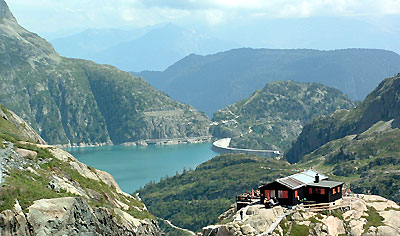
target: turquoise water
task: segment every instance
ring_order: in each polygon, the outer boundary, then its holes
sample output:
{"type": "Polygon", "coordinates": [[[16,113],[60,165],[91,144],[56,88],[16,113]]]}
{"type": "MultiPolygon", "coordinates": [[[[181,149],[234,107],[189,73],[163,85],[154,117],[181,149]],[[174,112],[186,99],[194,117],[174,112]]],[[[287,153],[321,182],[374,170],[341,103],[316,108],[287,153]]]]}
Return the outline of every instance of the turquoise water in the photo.
{"type": "Polygon", "coordinates": [[[92,167],[106,171],[113,175],[122,190],[128,193],[133,193],[133,192],[151,181],[158,181],[166,176],[174,176],[178,170],[180,174],[184,168],[189,169],[193,169],[198,165],[218,155],[211,150],[211,143],[201,143],[199,144],[187,144],[164,146],[132,147],[118,146],[88,147],[70,148],[64,149],[73,155],[80,161],[92,167]]]}

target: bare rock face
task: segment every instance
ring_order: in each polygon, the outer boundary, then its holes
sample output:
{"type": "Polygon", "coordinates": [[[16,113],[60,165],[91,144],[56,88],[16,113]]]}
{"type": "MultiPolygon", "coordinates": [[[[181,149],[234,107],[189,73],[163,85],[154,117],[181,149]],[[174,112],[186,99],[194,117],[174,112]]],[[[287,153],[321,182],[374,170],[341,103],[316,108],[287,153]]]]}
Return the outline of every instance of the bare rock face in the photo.
{"type": "Polygon", "coordinates": [[[332,216],[328,216],[327,218],[322,221],[328,228],[329,235],[336,235],[345,234],[345,231],[343,221],[342,222],[339,218],[332,216]]]}
{"type": "Polygon", "coordinates": [[[14,17],[10,11],[7,5],[4,0],[0,0],[0,20],[5,19],[16,21],[14,17]]]}
{"type": "Polygon", "coordinates": [[[28,224],[25,216],[23,213],[18,201],[17,200],[13,210],[9,210],[3,211],[0,215],[0,235],[16,235],[21,236],[30,235],[30,233],[29,224],[28,224]]]}
{"type": "MultiPolygon", "coordinates": [[[[379,196],[369,195],[359,195],[336,201],[334,206],[344,206],[330,212],[312,212],[300,208],[293,210],[286,209],[281,207],[275,207],[272,209],[266,209],[261,205],[255,205],[243,208],[231,217],[232,222],[225,224],[208,226],[203,228],[203,236],[232,236],[245,235],[249,236],[258,235],[271,235],[278,236],[291,235],[291,230],[301,230],[302,232],[296,232],[300,235],[323,236],[337,236],[341,235],[364,236],[368,235],[375,236],[391,236],[400,235],[400,206],[394,202],[379,196]],[[242,210],[243,214],[239,214],[242,210]]],[[[225,216],[224,221],[229,220],[225,216]]]]}
{"type": "Polygon", "coordinates": [[[233,222],[229,223],[225,225],[214,225],[203,228],[203,235],[217,236],[240,235],[257,235],[267,231],[271,225],[275,222],[277,218],[285,213],[285,211],[283,207],[278,206],[271,209],[265,209],[263,205],[255,205],[253,206],[245,207],[232,216],[233,222]],[[243,211],[243,214],[239,213],[243,211]]]}
{"type": "Polygon", "coordinates": [[[18,128],[26,138],[31,140],[35,143],[45,145],[47,144],[40,135],[38,135],[34,129],[24,120],[14,113],[13,111],[7,110],[7,112],[3,112],[0,108],[1,111],[0,116],[5,119],[9,121],[18,128]]]}
{"type": "Polygon", "coordinates": [[[135,236],[144,235],[154,236],[159,235],[159,230],[154,222],[150,220],[139,220],[134,218],[128,214],[121,211],[111,212],[112,210],[105,208],[91,208],[83,198],[64,197],[66,198],[44,199],[35,201],[33,205],[29,207],[29,211],[26,215],[16,209],[12,210],[6,210],[0,214],[0,235],[16,235],[20,236],[29,235],[36,235],[40,236],[51,235],[129,235],[135,236]],[[113,217],[113,215],[118,215],[118,217],[113,217]]]}

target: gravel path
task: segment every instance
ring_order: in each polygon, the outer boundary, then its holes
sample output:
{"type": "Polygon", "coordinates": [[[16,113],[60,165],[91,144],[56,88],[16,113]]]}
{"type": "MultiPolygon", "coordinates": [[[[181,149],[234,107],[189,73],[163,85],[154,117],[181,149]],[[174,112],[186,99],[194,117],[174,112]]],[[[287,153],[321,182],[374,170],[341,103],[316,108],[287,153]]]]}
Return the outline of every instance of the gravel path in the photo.
{"type": "Polygon", "coordinates": [[[8,158],[10,154],[12,149],[13,149],[14,145],[13,143],[10,143],[7,148],[3,149],[0,149],[0,185],[2,182],[3,175],[2,166],[3,160],[4,158],[8,158]]]}

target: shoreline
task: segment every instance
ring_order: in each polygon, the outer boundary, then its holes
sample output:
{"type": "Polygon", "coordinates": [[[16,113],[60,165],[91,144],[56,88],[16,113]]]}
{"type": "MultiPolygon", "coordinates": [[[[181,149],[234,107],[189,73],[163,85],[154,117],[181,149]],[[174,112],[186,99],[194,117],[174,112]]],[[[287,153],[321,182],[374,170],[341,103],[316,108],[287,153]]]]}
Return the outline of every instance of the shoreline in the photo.
{"type": "Polygon", "coordinates": [[[161,146],[168,145],[189,144],[200,143],[212,142],[213,138],[212,136],[202,136],[198,137],[189,137],[181,138],[161,139],[157,139],[139,140],[132,142],[128,142],[117,144],[115,144],[110,141],[111,142],[101,143],[94,143],[64,144],[57,144],[51,145],[59,148],[67,148],[90,147],[113,146],[119,145],[124,146],[140,146],[157,145],[161,146]]]}

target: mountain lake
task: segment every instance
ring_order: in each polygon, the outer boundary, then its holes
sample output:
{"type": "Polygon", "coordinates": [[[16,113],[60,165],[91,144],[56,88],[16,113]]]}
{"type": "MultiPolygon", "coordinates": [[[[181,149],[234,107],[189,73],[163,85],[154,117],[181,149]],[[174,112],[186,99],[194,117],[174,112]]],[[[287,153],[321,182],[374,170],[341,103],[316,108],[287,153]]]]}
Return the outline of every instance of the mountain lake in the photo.
{"type": "Polygon", "coordinates": [[[200,143],[196,144],[190,144],[168,145],[162,146],[150,145],[145,147],[139,146],[120,146],[84,147],[64,148],[80,161],[97,169],[103,170],[111,174],[115,179],[123,191],[131,194],[151,181],[159,182],[161,178],[168,176],[174,176],[177,172],[181,174],[184,169],[189,170],[190,168],[194,169],[200,164],[211,159],[218,154],[211,150],[212,143],[200,143]]]}

